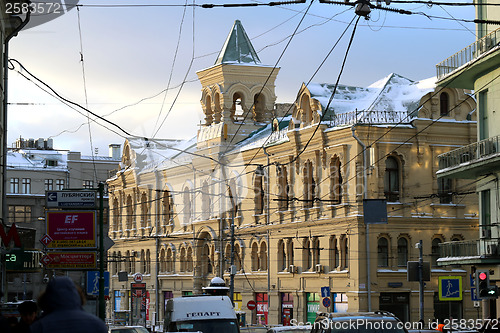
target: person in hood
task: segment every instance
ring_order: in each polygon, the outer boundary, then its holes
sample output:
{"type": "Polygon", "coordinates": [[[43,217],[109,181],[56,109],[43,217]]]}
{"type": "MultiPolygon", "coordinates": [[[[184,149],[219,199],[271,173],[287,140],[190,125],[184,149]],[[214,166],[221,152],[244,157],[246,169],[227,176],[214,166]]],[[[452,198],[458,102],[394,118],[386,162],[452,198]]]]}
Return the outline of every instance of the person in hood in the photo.
{"type": "Polygon", "coordinates": [[[71,279],[67,277],[55,277],[49,283],[44,293],[40,297],[38,302],[40,307],[43,311],[43,316],[32,324],[30,328],[32,333],[86,333],[90,332],[95,333],[107,333],[107,328],[104,322],[98,317],[83,310],[82,305],[82,299],[75,285],[71,279]]]}

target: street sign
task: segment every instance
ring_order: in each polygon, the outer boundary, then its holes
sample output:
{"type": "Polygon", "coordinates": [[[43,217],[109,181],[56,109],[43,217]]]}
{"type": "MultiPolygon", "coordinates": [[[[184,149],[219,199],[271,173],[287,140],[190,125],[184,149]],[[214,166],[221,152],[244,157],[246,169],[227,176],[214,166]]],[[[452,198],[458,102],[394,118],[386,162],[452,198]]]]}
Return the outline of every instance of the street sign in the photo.
{"type": "Polygon", "coordinates": [[[97,200],[97,192],[93,190],[63,190],[59,191],[46,191],[46,207],[49,208],[95,208],[97,200]]]}
{"type": "Polygon", "coordinates": [[[321,287],[321,297],[330,297],[330,288],[328,287],[321,287]]]}
{"type": "Polygon", "coordinates": [[[50,244],[53,240],[49,235],[45,234],[40,240],[40,241],[45,247],[49,245],[47,244],[50,244]]]}
{"type": "MultiPolygon", "coordinates": [[[[88,271],[87,274],[87,286],[86,290],[88,295],[98,296],[99,294],[99,284],[100,276],[99,271],[88,271]]],[[[104,271],[104,294],[109,297],[109,278],[110,276],[108,271],[104,271]]]]}
{"type": "Polygon", "coordinates": [[[249,310],[253,310],[255,309],[257,304],[256,303],[255,301],[251,300],[250,299],[247,303],[247,307],[249,310]]]}
{"type": "Polygon", "coordinates": [[[331,301],[329,297],[325,297],[324,299],[323,297],[322,303],[325,308],[329,308],[331,305],[331,301]]]}
{"type": "Polygon", "coordinates": [[[68,252],[49,252],[41,259],[41,263],[45,266],[46,269],[63,269],[67,270],[74,269],[80,270],[89,269],[96,269],[97,257],[96,252],[68,252]]]}
{"type": "Polygon", "coordinates": [[[71,249],[96,248],[96,215],[95,211],[48,211],[46,215],[46,234],[53,240],[47,244],[47,248],[56,249],[71,249]]]}
{"type": "Polygon", "coordinates": [[[462,278],[459,276],[439,276],[439,301],[462,301],[462,278]]]}

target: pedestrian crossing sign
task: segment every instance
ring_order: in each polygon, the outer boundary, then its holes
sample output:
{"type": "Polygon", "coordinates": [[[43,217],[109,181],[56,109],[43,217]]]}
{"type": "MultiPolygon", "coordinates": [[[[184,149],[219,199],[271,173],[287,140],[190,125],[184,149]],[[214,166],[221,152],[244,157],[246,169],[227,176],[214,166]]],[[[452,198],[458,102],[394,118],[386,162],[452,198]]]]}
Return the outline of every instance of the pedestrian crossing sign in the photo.
{"type": "Polygon", "coordinates": [[[462,301],[462,277],[458,276],[439,276],[439,301],[462,301]]]}

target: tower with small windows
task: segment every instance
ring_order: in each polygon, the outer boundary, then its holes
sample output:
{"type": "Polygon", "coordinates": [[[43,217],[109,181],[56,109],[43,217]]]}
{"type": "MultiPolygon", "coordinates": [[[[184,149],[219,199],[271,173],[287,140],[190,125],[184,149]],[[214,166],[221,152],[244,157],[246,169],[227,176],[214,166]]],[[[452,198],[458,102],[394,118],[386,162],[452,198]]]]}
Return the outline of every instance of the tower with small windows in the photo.
{"type": "Polygon", "coordinates": [[[260,60],[240,21],[236,20],[220,52],[214,65],[196,73],[202,85],[202,94],[201,103],[205,118],[198,132],[198,148],[203,148],[215,146],[231,146],[247,138],[252,132],[265,125],[272,122],[274,107],[276,98],[275,91],[275,82],[279,69],[272,66],[263,65],[260,60]]]}

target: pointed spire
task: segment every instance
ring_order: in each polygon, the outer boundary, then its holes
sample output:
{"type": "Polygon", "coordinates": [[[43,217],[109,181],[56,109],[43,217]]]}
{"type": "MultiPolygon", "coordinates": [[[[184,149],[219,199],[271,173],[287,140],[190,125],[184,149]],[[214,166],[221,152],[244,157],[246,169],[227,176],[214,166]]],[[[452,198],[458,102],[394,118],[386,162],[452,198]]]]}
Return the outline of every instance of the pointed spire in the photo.
{"type": "Polygon", "coordinates": [[[246,33],[240,21],[236,20],[215,63],[215,65],[226,63],[245,63],[262,64],[246,33]]]}

